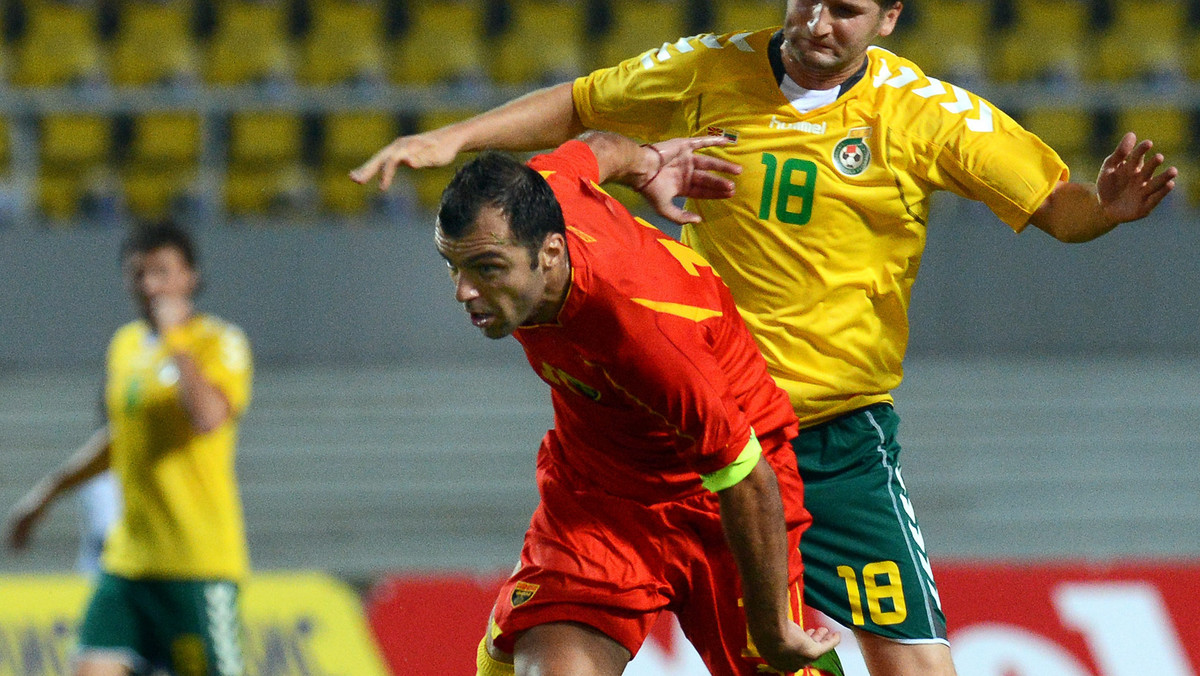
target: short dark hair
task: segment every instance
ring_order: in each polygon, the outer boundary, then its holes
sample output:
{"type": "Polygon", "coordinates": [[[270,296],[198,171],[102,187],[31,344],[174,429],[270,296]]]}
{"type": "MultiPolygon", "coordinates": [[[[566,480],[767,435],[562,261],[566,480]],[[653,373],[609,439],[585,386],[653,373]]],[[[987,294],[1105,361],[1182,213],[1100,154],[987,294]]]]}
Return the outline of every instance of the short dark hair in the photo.
{"type": "Polygon", "coordinates": [[[549,185],[539,173],[507,154],[490,151],[480,154],[459,169],[442,194],[437,219],[438,225],[445,236],[457,239],[465,235],[485,207],[496,207],[506,216],[513,238],[530,250],[533,266],[537,266],[536,257],[547,235],[552,233],[565,234],[565,222],[560,205],[549,185]]]}
{"type": "Polygon", "coordinates": [[[122,244],[121,255],[122,260],[135,253],[147,253],[163,247],[173,247],[179,251],[190,268],[198,270],[198,256],[195,244],[190,234],[185,228],[170,220],[145,223],[134,226],[122,244]]]}

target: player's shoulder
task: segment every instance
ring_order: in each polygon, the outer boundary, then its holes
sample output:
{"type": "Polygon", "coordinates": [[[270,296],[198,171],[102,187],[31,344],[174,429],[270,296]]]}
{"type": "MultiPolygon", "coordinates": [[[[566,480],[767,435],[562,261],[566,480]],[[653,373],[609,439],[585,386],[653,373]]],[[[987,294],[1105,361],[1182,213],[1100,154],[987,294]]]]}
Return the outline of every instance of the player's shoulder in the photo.
{"type": "Polygon", "coordinates": [[[198,339],[216,341],[222,344],[248,349],[250,343],[241,327],[229,321],[210,314],[199,314],[189,327],[195,334],[198,339]]]}
{"type": "Polygon", "coordinates": [[[138,343],[150,332],[148,323],[145,320],[140,319],[127,322],[116,329],[109,341],[109,346],[110,352],[120,349],[123,349],[130,345],[138,343]]]}
{"type": "Polygon", "coordinates": [[[857,96],[870,99],[871,105],[887,118],[888,125],[893,128],[904,129],[911,133],[933,134],[950,129],[964,129],[968,131],[985,133],[995,130],[996,111],[988,101],[956,84],[943,81],[925,72],[916,62],[881,47],[873,46],[867,51],[868,65],[865,73],[857,88],[857,96]]]}
{"type": "MultiPolygon", "coordinates": [[[[701,64],[707,69],[744,69],[746,64],[767,58],[771,38],[779,31],[779,26],[755,30],[741,30],[718,34],[706,33],[680,38],[673,42],[664,43],[661,47],[649,50],[637,57],[645,71],[674,64],[682,65],[701,64]]],[[[704,70],[693,74],[700,76],[711,76],[722,71],[704,70]]]]}

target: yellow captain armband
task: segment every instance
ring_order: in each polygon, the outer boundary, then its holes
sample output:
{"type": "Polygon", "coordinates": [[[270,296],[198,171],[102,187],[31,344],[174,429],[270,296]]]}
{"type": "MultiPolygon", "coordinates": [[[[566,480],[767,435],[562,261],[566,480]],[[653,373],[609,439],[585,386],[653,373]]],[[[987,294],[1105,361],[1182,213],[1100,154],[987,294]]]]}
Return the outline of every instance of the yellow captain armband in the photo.
{"type": "Polygon", "coordinates": [[[513,676],[515,673],[515,665],[499,661],[490,655],[486,647],[487,640],[486,636],[480,643],[477,652],[477,669],[476,676],[513,676]]]}
{"type": "Polygon", "coordinates": [[[715,493],[728,488],[738,483],[751,473],[762,454],[762,448],[752,430],[749,440],[737,459],[725,467],[713,473],[701,475],[702,484],[708,490],[715,493]]]}

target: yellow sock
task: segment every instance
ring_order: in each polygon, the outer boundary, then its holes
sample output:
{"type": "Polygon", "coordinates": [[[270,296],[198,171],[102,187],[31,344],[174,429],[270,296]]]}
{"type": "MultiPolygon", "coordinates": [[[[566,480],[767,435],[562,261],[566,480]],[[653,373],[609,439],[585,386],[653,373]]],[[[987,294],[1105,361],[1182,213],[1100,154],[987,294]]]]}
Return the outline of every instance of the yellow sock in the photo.
{"type": "Polygon", "coordinates": [[[477,672],[476,676],[514,676],[515,672],[514,665],[499,661],[492,657],[488,652],[486,644],[486,636],[480,643],[477,652],[477,672]]]}

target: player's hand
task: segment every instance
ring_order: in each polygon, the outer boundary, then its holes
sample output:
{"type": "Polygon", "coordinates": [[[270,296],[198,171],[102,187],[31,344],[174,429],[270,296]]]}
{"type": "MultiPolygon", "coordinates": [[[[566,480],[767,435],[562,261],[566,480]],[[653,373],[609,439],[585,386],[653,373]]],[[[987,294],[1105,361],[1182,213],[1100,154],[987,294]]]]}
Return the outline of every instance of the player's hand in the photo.
{"type": "Polygon", "coordinates": [[[646,148],[647,153],[656,150],[662,156],[661,169],[638,189],[660,215],[680,224],[693,223],[700,221],[699,215],[680,208],[674,204],[673,199],[680,196],[699,199],[724,199],[734,196],[734,182],[713,172],[736,175],[743,169],[738,164],[707,155],[694,153],[698,149],[729,144],[730,140],[722,136],[706,136],[693,138],[678,138],[652,144],[654,149],[646,148]]]}
{"type": "Polygon", "coordinates": [[[1174,167],[1170,167],[1156,176],[1155,172],[1164,164],[1164,157],[1160,154],[1147,156],[1153,145],[1148,139],[1138,142],[1135,134],[1131,132],[1124,136],[1112,154],[1104,160],[1096,183],[1099,200],[1106,219],[1114,225],[1140,219],[1148,215],[1175,186],[1175,179],[1179,171],[1174,167]]]}
{"type": "Polygon", "coordinates": [[[786,633],[778,642],[756,641],[759,653],[770,667],[783,673],[792,673],[800,670],[837,646],[841,639],[840,634],[823,627],[805,630],[793,622],[789,622],[786,633]]]}
{"type": "Polygon", "coordinates": [[[446,139],[441,129],[415,135],[399,137],[379,151],[362,165],[350,172],[350,178],[360,184],[366,184],[378,175],[380,190],[387,190],[390,186],[397,170],[400,165],[416,169],[449,165],[458,154],[459,146],[446,139]]]}
{"type": "Polygon", "coordinates": [[[174,328],[182,325],[191,316],[193,308],[190,299],[184,296],[174,296],[160,295],[150,299],[150,309],[151,319],[160,335],[174,328]]]}
{"type": "Polygon", "coordinates": [[[8,516],[6,524],[6,541],[9,548],[15,551],[19,551],[26,548],[33,530],[44,514],[48,505],[41,493],[35,491],[26,495],[13,507],[8,516]]]}

